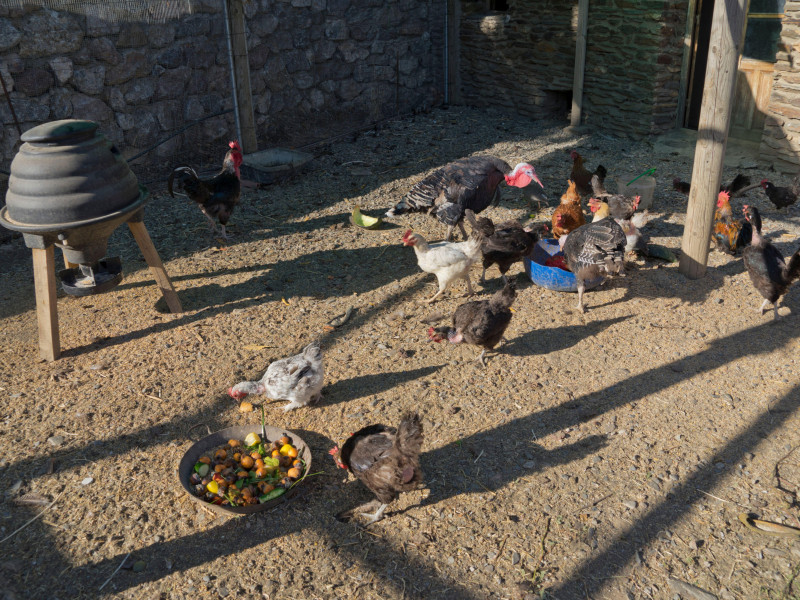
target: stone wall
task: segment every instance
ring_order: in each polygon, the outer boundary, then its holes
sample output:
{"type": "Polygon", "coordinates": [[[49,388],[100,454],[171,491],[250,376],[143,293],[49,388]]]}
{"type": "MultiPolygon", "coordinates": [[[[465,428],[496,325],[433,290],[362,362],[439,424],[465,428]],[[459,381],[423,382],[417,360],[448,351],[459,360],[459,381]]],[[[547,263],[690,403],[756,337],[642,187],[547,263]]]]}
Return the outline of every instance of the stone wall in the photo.
{"type": "MultiPolygon", "coordinates": [[[[69,2],[70,10],[52,10],[28,1],[0,4],[0,68],[23,131],[41,122],[66,118],[92,119],[101,123],[101,130],[129,156],[165,138],[187,123],[233,107],[221,0],[194,0],[168,5],[188,7],[189,14],[165,15],[162,0],[151,0],[152,10],[141,13],[161,16],[148,21],[125,10],[128,3],[110,0],[104,5],[85,3],[94,14],[81,13],[80,2],[69,2]]],[[[248,46],[259,148],[307,143],[441,101],[444,15],[441,0],[245,0],[248,46]]],[[[232,113],[204,121],[147,155],[146,161],[164,163],[197,159],[205,150],[216,156],[235,132],[232,113]]],[[[0,98],[0,166],[7,168],[20,142],[5,98],[0,98]]]]}
{"type": "MultiPolygon", "coordinates": [[[[584,124],[599,126],[621,135],[644,135],[674,128],[676,122],[687,0],[590,0],[584,87],[584,124]]],[[[568,119],[573,80],[577,21],[577,0],[510,0],[508,12],[485,13],[483,3],[465,2],[461,25],[461,75],[465,101],[477,105],[494,104],[516,108],[519,112],[536,117],[545,116],[568,119]]]]}
{"type": "Polygon", "coordinates": [[[774,166],[777,170],[796,174],[800,165],[800,2],[787,1],[785,5],[780,45],[774,70],[775,77],[760,146],[761,161],[774,166]]]}

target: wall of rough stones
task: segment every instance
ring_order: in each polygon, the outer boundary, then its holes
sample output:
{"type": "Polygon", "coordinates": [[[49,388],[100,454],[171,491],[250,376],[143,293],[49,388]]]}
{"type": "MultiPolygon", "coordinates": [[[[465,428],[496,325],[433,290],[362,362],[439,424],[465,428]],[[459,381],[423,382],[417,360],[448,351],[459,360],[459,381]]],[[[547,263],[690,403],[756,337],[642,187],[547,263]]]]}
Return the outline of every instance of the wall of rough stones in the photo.
{"type": "Polygon", "coordinates": [[[760,145],[760,157],[762,162],[773,165],[777,170],[796,174],[800,166],[800,2],[787,1],[785,5],[781,36],[781,42],[774,70],[774,82],[767,113],[765,126],[760,145]]]}
{"type": "MultiPolygon", "coordinates": [[[[683,36],[688,5],[686,0],[667,2],[663,0],[590,0],[584,87],[584,124],[600,126],[621,135],[641,135],[668,130],[676,126],[683,36]]],[[[541,0],[510,0],[507,12],[486,12],[484,3],[465,2],[461,23],[461,42],[462,82],[465,100],[474,104],[508,106],[535,117],[550,116],[567,120],[572,90],[577,24],[577,1],[541,0]]]]}
{"type": "MultiPolygon", "coordinates": [[[[164,17],[161,0],[151,0],[142,14],[126,12],[127,3],[108,0],[99,16],[96,2],[86,3],[95,13],[81,13],[80,2],[71,2],[72,10],[53,10],[28,2],[0,3],[0,68],[23,131],[41,122],[66,118],[95,119],[104,133],[129,156],[155,143],[190,122],[233,107],[221,0],[197,0],[169,5],[189,7],[183,14],[164,17]],[[142,15],[161,15],[160,19],[142,19],[142,15]]],[[[249,57],[259,148],[303,144],[442,101],[444,2],[440,0],[245,0],[249,57]]],[[[218,155],[235,133],[232,113],[196,125],[146,156],[151,164],[218,155]]],[[[7,168],[20,143],[6,99],[0,97],[0,167],[7,168]]]]}

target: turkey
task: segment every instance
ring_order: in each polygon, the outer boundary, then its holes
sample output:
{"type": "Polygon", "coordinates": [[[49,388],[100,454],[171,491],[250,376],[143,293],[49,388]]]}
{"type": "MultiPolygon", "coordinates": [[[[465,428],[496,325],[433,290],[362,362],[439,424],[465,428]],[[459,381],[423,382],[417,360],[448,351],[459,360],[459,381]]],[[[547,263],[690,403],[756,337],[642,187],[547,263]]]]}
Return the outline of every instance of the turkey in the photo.
{"type": "Polygon", "coordinates": [[[534,180],[543,188],[542,184],[533,167],[526,163],[519,163],[512,170],[508,163],[497,157],[485,155],[465,158],[450,163],[432,173],[412,187],[396,206],[386,212],[386,217],[392,217],[410,212],[426,212],[448,226],[446,240],[450,240],[455,226],[459,227],[465,239],[468,237],[462,222],[466,210],[470,209],[477,214],[484,210],[494,201],[499,201],[498,185],[503,181],[512,186],[523,188],[534,180]]]}

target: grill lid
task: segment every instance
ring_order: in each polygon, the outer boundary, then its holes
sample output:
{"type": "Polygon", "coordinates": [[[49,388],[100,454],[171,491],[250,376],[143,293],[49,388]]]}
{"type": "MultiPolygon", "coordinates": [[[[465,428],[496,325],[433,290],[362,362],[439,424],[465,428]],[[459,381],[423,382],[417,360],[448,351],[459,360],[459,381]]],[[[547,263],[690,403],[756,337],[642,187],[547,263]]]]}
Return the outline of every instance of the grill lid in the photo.
{"type": "Polygon", "coordinates": [[[98,130],[98,123],[82,120],[63,120],[45,123],[26,131],[21,137],[23,144],[12,162],[6,201],[7,207],[6,216],[10,225],[52,227],[57,225],[98,220],[124,209],[139,199],[140,193],[136,178],[119,152],[98,130]]]}

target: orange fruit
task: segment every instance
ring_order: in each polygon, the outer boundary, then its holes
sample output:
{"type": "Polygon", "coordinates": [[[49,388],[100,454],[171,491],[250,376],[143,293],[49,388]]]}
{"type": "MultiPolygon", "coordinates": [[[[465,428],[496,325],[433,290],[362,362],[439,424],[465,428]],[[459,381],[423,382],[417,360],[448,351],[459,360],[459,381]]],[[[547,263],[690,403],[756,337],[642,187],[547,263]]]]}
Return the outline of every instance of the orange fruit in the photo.
{"type": "Polygon", "coordinates": [[[198,462],[209,464],[211,463],[211,459],[207,456],[201,456],[198,460],[198,462]]]}
{"type": "Polygon", "coordinates": [[[301,473],[299,469],[295,467],[293,467],[287,471],[287,476],[293,479],[296,479],[300,477],[301,473]]]}
{"type": "Polygon", "coordinates": [[[244,456],[241,460],[241,464],[245,469],[249,469],[253,467],[254,465],[254,460],[249,456],[244,456]]]}

